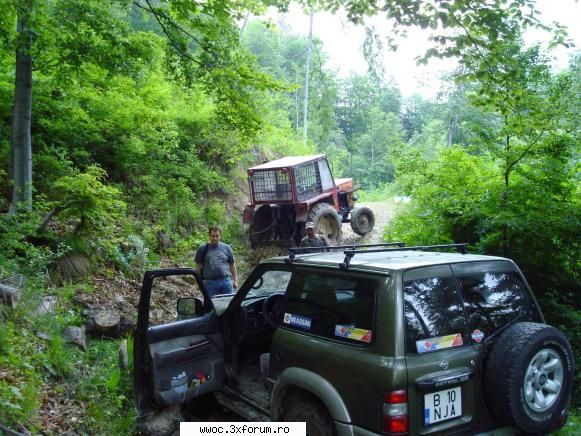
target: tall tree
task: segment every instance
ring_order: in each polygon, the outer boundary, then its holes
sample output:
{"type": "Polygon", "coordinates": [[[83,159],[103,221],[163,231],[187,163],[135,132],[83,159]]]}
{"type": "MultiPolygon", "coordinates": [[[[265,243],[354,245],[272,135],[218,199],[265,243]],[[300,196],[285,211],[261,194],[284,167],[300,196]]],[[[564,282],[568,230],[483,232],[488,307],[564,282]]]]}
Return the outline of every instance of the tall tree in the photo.
{"type": "Polygon", "coordinates": [[[17,17],[17,30],[15,72],[15,82],[13,106],[11,150],[11,174],[13,181],[12,201],[10,207],[10,213],[16,213],[22,205],[27,211],[32,209],[32,156],[31,133],[32,89],[32,71],[33,67],[32,46],[34,29],[32,25],[35,6],[33,0],[24,0],[16,3],[17,17]]]}
{"type": "MultiPolygon", "coordinates": [[[[73,2],[66,0],[11,0],[0,5],[1,12],[16,12],[18,29],[14,42],[16,72],[15,81],[10,174],[14,182],[10,211],[15,212],[21,203],[29,210],[32,206],[32,175],[31,119],[33,71],[44,72],[51,70],[68,71],[63,76],[71,74],[89,59],[115,70],[130,69],[147,57],[136,43],[140,35],[130,33],[127,24],[120,19],[127,11],[128,3],[124,0],[80,0],[73,2]]],[[[276,89],[279,85],[267,75],[256,71],[250,59],[239,48],[239,31],[235,20],[242,10],[259,11],[263,6],[257,2],[242,3],[233,1],[215,2],[184,2],[177,0],[134,0],[132,5],[152,15],[158,27],[176,53],[169,63],[175,79],[187,85],[201,85],[214,96],[218,114],[223,122],[251,136],[260,128],[261,121],[258,117],[252,92],[268,88],[276,89]]]]}
{"type": "Polygon", "coordinates": [[[311,60],[311,51],[313,35],[313,22],[314,14],[311,10],[309,22],[309,30],[307,46],[305,71],[304,90],[303,118],[303,140],[306,145],[308,137],[308,117],[309,95],[310,68],[311,60]]]}

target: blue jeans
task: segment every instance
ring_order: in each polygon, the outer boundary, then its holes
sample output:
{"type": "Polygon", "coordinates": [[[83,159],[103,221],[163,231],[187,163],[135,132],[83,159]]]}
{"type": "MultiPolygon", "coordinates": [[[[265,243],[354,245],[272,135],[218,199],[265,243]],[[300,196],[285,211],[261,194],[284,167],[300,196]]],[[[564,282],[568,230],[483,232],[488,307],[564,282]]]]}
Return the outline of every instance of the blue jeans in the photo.
{"type": "Polygon", "coordinates": [[[210,297],[221,294],[229,294],[234,293],[233,285],[232,281],[230,277],[226,277],[224,278],[212,280],[208,279],[203,281],[206,289],[210,297]]]}

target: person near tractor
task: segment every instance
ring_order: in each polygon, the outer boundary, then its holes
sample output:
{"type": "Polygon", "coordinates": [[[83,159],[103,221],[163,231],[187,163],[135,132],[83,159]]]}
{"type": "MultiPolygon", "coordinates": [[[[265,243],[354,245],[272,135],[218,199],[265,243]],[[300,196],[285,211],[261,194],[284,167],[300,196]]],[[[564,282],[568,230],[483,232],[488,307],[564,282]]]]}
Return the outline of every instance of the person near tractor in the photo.
{"type": "Polygon", "coordinates": [[[328,243],[324,237],[316,234],[315,231],[315,227],[313,222],[307,222],[305,226],[306,236],[301,239],[300,246],[301,248],[322,247],[327,247],[328,243]]]}
{"type": "Polygon", "coordinates": [[[210,296],[232,293],[238,288],[236,265],[232,249],[229,245],[220,241],[221,237],[221,230],[218,226],[209,227],[209,242],[200,246],[195,254],[196,270],[201,273],[205,286],[210,296]]]}

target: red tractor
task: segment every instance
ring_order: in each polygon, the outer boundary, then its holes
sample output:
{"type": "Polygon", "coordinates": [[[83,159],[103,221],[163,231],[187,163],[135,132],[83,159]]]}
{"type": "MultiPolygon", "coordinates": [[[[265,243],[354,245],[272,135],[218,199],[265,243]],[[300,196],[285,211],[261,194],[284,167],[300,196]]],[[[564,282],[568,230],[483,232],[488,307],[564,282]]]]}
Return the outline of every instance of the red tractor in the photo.
{"type": "Polygon", "coordinates": [[[354,232],[364,236],[374,228],[374,213],[367,207],[354,207],[355,196],[352,178],[334,179],[325,155],[306,156],[286,157],[259,165],[248,169],[248,175],[251,203],[244,208],[243,222],[250,225],[249,236],[253,248],[269,243],[285,246],[298,246],[303,235],[305,222],[314,222],[316,232],[324,236],[330,245],[340,245],[342,233],[342,223],[350,222],[354,232]]]}

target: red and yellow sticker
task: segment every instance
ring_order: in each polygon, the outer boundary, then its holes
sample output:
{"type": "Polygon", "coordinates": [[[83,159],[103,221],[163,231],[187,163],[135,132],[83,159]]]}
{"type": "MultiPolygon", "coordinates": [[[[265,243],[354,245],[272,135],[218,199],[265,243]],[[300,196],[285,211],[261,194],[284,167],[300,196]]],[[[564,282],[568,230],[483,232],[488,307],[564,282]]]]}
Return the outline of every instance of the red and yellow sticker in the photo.
{"type": "Polygon", "coordinates": [[[372,331],[370,330],[362,329],[351,326],[341,325],[335,325],[335,336],[346,338],[363,342],[370,343],[372,338],[372,331]]]}
{"type": "Polygon", "coordinates": [[[455,347],[463,345],[462,335],[459,333],[456,334],[448,335],[444,336],[436,337],[416,341],[416,346],[418,353],[422,353],[434,351],[441,349],[455,347]]]}

